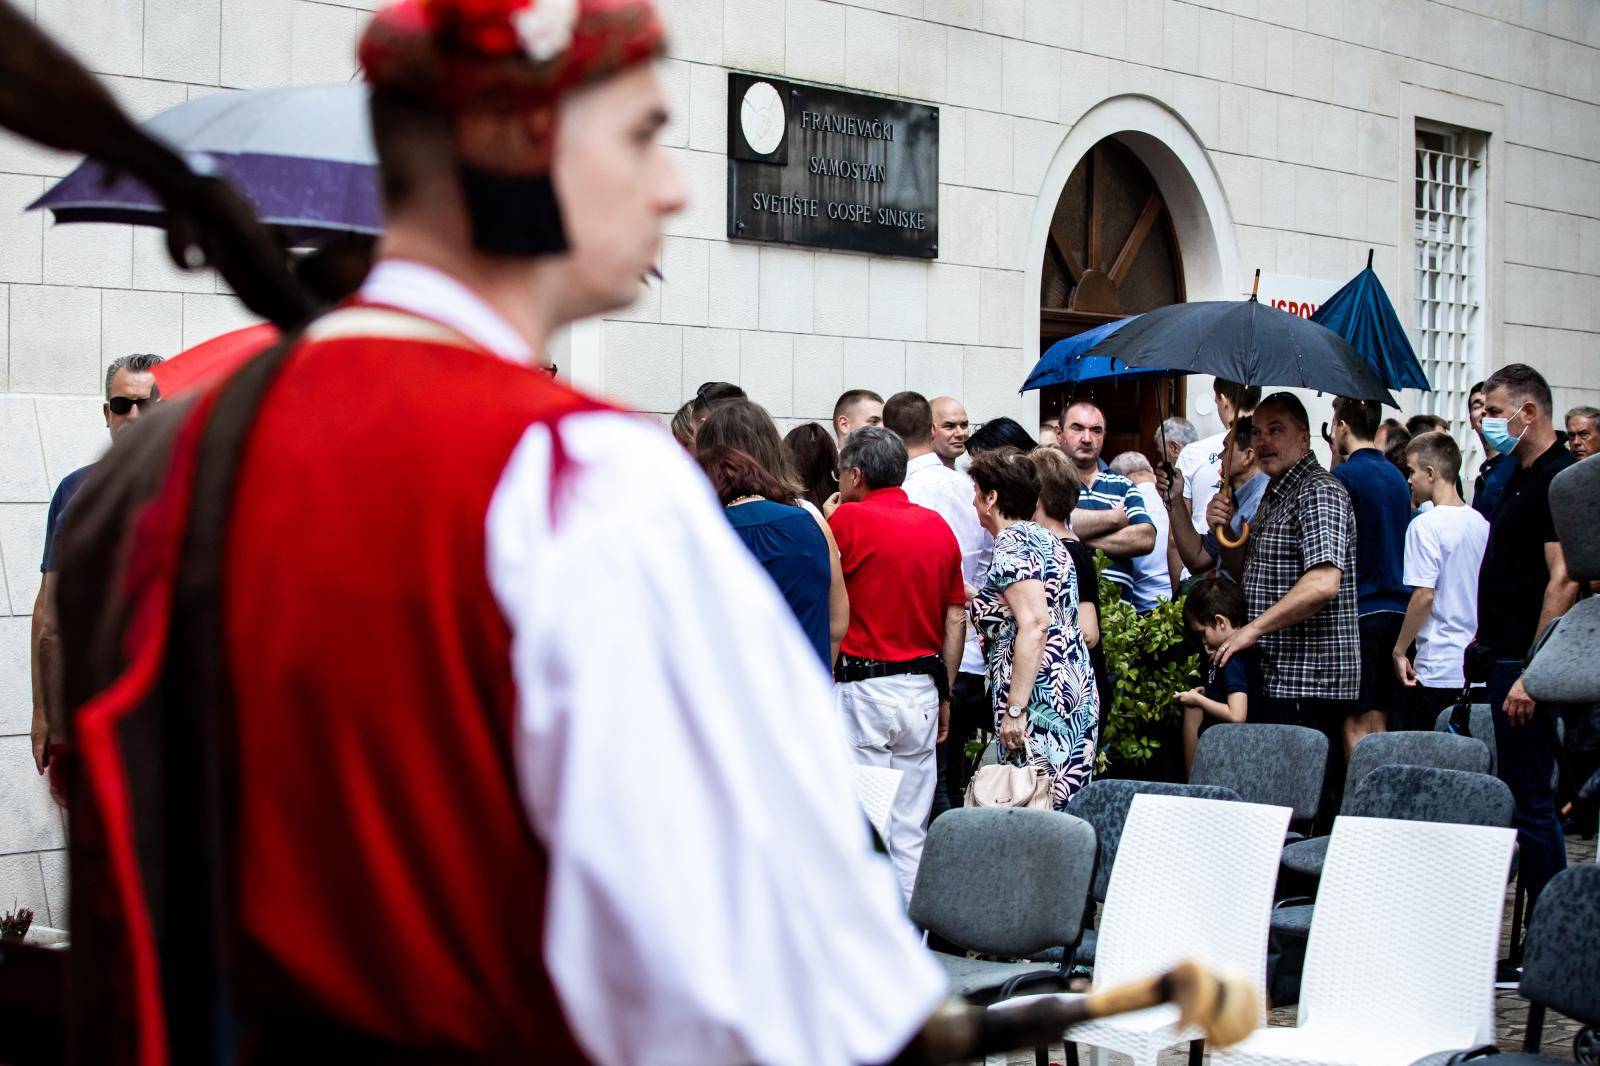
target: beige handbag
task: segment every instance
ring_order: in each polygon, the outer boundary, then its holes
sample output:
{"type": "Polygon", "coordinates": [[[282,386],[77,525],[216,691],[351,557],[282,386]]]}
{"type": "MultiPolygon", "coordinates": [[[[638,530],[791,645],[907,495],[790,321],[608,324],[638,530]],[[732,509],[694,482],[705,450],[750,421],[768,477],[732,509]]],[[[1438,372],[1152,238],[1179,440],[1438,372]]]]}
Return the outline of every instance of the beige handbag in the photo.
{"type": "Polygon", "coordinates": [[[1046,810],[1054,809],[1051,798],[1053,779],[1048,771],[1032,762],[1031,747],[1025,736],[1024,745],[1026,765],[1018,766],[1005,761],[980,766],[969,782],[966,792],[964,807],[1013,807],[1046,810]]]}

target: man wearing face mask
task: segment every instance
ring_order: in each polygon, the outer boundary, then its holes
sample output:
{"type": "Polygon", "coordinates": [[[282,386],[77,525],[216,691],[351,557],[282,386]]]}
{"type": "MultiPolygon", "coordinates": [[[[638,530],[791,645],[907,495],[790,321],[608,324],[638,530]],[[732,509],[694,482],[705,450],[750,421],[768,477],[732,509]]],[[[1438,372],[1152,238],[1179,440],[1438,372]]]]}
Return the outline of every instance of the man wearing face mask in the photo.
{"type": "Polygon", "coordinates": [[[376,13],[360,40],[388,224],[361,292],[191,403],[154,415],[90,476],[63,547],[62,626],[73,727],[73,1029],[80,1061],[285,1061],[294,1056],[370,1062],[849,1064],[892,1060],[942,998],[946,980],[908,920],[889,862],[872,850],[825,671],[772,583],[737,539],[699,471],[659,425],[571,390],[542,371],[553,331],[635,301],[684,190],[659,136],[669,114],[650,62],[662,52],[662,27],[649,0],[402,0],[376,13]]]}
{"type": "Polygon", "coordinates": [[[1542,375],[1526,365],[1512,363],[1485,380],[1482,431],[1487,442],[1516,465],[1491,518],[1489,537],[1479,576],[1476,659],[1487,666],[1488,697],[1494,716],[1498,774],[1514,794],[1521,859],[1521,877],[1531,906],[1546,883],[1567,864],[1552,784],[1557,748],[1553,708],[1533,702],[1520,681],[1525,660],[1537,636],[1575,602],[1576,586],[1568,577],[1561,545],[1557,538],[1549,504],[1550,479],[1577,461],[1560,441],[1552,419],[1552,394],[1542,375]]]}

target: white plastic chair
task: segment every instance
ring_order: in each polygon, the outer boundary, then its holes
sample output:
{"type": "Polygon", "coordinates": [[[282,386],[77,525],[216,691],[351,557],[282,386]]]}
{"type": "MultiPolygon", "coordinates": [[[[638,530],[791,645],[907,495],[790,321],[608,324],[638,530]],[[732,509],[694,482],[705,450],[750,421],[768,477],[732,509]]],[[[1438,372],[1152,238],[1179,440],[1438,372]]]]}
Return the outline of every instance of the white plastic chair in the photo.
{"type": "Polygon", "coordinates": [[[901,769],[853,764],[855,791],[870,823],[881,838],[886,838],[888,817],[903,774],[901,769]]]}
{"type": "MultiPolygon", "coordinates": [[[[1133,799],[1112,872],[1098,936],[1093,984],[1099,989],[1150,977],[1185,959],[1249,979],[1263,1004],[1260,1022],[1265,1023],[1265,967],[1270,914],[1281,849],[1292,813],[1288,807],[1144,794],[1133,799]]],[[[1177,1008],[1164,1006],[1075,1026],[1067,1035],[1069,1042],[1130,1055],[1136,1066],[1153,1066],[1164,1049],[1203,1038],[1200,1029],[1178,1027],[1177,1008]]]]}
{"type": "Polygon", "coordinates": [[[1288,1066],[1301,1063],[1358,1066],[1405,1066],[1438,1051],[1491,1044],[1494,1040],[1493,992],[1504,892],[1515,833],[1506,828],[1346,817],[1335,822],[1311,926],[1296,1027],[1259,1030],[1235,1047],[1213,1052],[1213,1066],[1288,1066]]]}

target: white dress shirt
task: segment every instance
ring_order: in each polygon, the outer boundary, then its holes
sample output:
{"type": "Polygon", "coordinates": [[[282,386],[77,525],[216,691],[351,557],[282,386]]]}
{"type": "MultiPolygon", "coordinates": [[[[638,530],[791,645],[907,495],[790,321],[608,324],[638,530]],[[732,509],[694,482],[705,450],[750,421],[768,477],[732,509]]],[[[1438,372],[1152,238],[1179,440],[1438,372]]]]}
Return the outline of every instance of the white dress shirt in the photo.
{"type": "MultiPolygon", "coordinates": [[[[967,474],[945,466],[935,453],[929,452],[909,460],[902,488],[912,502],[939,513],[950,527],[961,549],[964,581],[970,586],[981,589],[993,552],[994,538],[980,525],[974,505],[974,483],[967,474]]],[[[968,625],[960,672],[981,675],[985,673],[985,663],[975,628],[968,625]]]]}

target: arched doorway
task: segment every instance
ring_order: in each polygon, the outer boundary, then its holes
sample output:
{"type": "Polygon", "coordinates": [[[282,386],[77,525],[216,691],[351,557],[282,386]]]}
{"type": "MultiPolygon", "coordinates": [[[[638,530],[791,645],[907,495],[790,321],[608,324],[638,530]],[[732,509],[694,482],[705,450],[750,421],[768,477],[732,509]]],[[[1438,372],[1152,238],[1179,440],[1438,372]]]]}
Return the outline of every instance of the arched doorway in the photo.
{"type": "MultiPolygon", "coordinates": [[[[1133,150],[1113,136],[1097,141],[1074,167],[1056,204],[1048,227],[1041,273],[1039,329],[1041,352],[1053,342],[1128,315],[1185,300],[1183,263],[1172,213],[1154,177],[1133,150]]],[[[1079,390],[1092,396],[1105,409],[1108,427],[1104,458],[1129,450],[1142,451],[1155,460],[1152,438],[1161,417],[1186,410],[1184,384],[1148,381],[1099,385],[1079,390]]],[[[1063,388],[1042,391],[1040,417],[1053,418],[1070,397],[1063,388]]]]}

